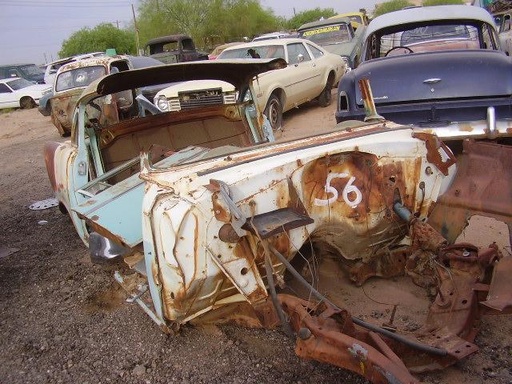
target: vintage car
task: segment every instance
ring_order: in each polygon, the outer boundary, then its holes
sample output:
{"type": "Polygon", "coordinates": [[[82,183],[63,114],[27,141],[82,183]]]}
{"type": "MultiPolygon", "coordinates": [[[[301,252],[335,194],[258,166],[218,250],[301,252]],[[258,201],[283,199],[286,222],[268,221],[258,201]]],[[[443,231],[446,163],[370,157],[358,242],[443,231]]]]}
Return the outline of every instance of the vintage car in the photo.
{"type": "Polygon", "coordinates": [[[304,24],[297,29],[299,37],[307,39],[316,43],[321,46],[329,52],[339,55],[344,59],[349,70],[357,67],[359,61],[361,48],[363,41],[366,26],[360,25],[355,31],[350,19],[341,17],[342,18],[331,18],[304,24]]]}
{"type": "Polygon", "coordinates": [[[26,63],[28,64],[20,64],[0,65],[0,79],[17,78],[22,78],[37,84],[44,84],[44,71],[36,65],[26,63]]]}
{"type": "MultiPolygon", "coordinates": [[[[420,383],[412,374],[448,366],[479,350],[474,342],[481,315],[512,312],[511,286],[512,257],[503,257],[496,244],[480,250],[472,244],[455,242],[472,215],[486,215],[512,226],[512,148],[489,142],[466,141],[464,156],[457,161],[448,147],[433,134],[387,121],[345,122],[308,137],[279,142],[268,142],[257,107],[243,90],[257,73],[287,65],[282,59],[238,62],[207,61],[116,73],[91,84],[84,92],[75,111],[71,141],[47,144],[45,148],[47,170],[58,200],[69,213],[82,240],[89,245],[92,259],[118,265],[114,277],[129,293],[129,300],[136,303],[166,332],[176,332],[186,323],[234,320],[249,326],[281,327],[296,336],[298,355],[352,370],[375,383],[420,383]],[[199,110],[144,114],[152,106],[133,93],[133,119],[119,122],[114,117],[116,94],[160,80],[175,81],[214,79],[230,83],[239,91],[236,105],[206,107],[199,110]],[[405,286],[395,287],[393,315],[386,324],[369,316],[363,320],[343,303],[351,284],[342,279],[346,274],[357,287],[372,277],[390,284],[399,279],[415,282],[410,301],[401,302],[405,286]],[[423,295],[420,325],[411,330],[393,317],[396,310],[405,316],[416,316],[408,305],[417,305],[423,295]]],[[[371,97],[364,100],[371,107],[371,97]]]]}
{"type": "MultiPolygon", "coordinates": [[[[147,151],[155,144],[154,156],[161,157],[192,145],[210,148],[221,146],[233,146],[242,147],[273,139],[271,126],[264,126],[264,119],[255,107],[251,97],[245,95],[251,78],[263,71],[286,66],[282,59],[255,63],[219,63],[207,61],[180,65],[174,64],[121,72],[93,82],[84,90],[72,115],[71,139],[62,143],[51,142],[45,146],[45,159],[50,180],[62,210],[69,213],[79,235],[86,244],[90,244],[91,228],[76,211],[81,208],[85,208],[98,201],[103,190],[114,191],[110,188],[126,178],[131,185],[128,195],[142,197],[142,183],[138,176],[140,151],[147,151]],[[191,79],[200,80],[205,77],[227,82],[240,91],[235,104],[206,106],[199,111],[185,109],[179,113],[162,113],[141,93],[141,89],[170,82],[181,82],[191,79]]],[[[131,212],[123,222],[140,235],[141,227],[131,220],[131,212]]],[[[129,240],[127,235],[125,241],[135,247],[141,239],[134,242],[129,240]]],[[[202,158],[201,152],[193,150],[187,156],[193,153],[202,158]]],[[[183,157],[177,154],[173,159],[183,157]]]]}
{"type": "Polygon", "coordinates": [[[280,129],[282,124],[282,114],[287,111],[304,103],[316,99],[323,108],[330,104],[332,99],[331,92],[332,88],[346,71],[346,65],[340,56],[332,54],[316,44],[305,39],[291,38],[258,41],[237,45],[226,49],[219,55],[217,60],[229,59],[274,58],[284,58],[288,64],[287,68],[282,71],[274,71],[262,74],[254,84],[258,105],[268,118],[274,130],[280,129]]]}
{"type": "Polygon", "coordinates": [[[0,109],[13,108],[20,108],[25,109],[32,108],[39,104],[39,100],[45,95],[51,92],[51,87],[45,84],[36,84],[23,78],[9,78],[7,79],[0,79],[0,109]]]}
{"type": "MultiPolygon", "coordinates": [[[[58,69],[53,85],[53,93],[45,102],[40,105],[39,111],[44,115],[50,115],[53,123],[61,136],[68,136],[71,132],[72,116],[77,101],[84,89],[95,80],[108,74],[138,68],[153,66],[163,65],[163,63],[153,58],[141,56],[113,55],[115,56],[104,55],[73,61],[64,65],[58,69]]],[[[152,98],[159,89],[152,91],[152,98]]]]}
{"type": "Polygon", "coordinates": [[[370,80],[374,99],[380,115],[395,122],[434,129],[440,137],[457,140],[470,132],[476,137],[507,135],[512,114],[512,59],[499,50],[498,36],[492,16],[485,10],[476,6],[447,5],[411,8],[385,14],[372,20],[367,29],[359,67],[342,78],[338,88],[337,122],[354,119],[363,120],[365,115],[362,93],[358,85],[359,80],[365,78],[370,80]]]}

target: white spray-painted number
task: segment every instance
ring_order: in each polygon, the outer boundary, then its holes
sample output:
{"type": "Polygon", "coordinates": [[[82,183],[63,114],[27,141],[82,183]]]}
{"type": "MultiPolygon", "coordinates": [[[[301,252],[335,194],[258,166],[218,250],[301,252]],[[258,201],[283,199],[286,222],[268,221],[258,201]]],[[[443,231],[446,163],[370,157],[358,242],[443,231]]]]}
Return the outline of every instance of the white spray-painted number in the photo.
{"type": "Polygon", "coordinates": [[[338,178],[349,178],[349,180],[343,189],[342,193],[342,197],[345,203],[352,208],[356,208],[358,204],[362,201],[362,194],[358,188],[352,184],[356,178],[346,173],[332,173],[328,175],[324,189],[327,194],[332,194],[331,198],[325,199],[321,199],[315,198],[314,204],[318,206],[325,206],[333,204],[337,200],[339,196],[338,190],[335,187],[331,186],[331,180],[338,178]],[[348,196],[353,193],[353,197],[351,200],[348,196]]]}

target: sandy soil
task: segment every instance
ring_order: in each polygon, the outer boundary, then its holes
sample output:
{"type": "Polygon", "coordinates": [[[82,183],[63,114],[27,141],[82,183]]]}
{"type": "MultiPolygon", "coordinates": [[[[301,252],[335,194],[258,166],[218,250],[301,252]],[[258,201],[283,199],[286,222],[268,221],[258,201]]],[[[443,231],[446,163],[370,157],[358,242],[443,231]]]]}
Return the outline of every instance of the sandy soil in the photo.
{"type": "MultiPolygon", "coordinates": [[[[0,114],[0,224],[0,283],[1,291],[0,342],[3,346],[0,358],[0,383],[290,383],[364,383],[362,379],[341,369],[315,362],[301,360],[294,355],[294,342],[279,331],[274,331],[226,326],[197,328],[186,326],[178,336],[165,336],[138,306],[125,303],[125,296],[114,281],[111,274],[90,263],[87,251],[75,233],[69,219],[55,208],[35,211],[28,208],[32,203],[52,196],[43,160],[42,147],[46,141],[62,141],[49,119],[34,109],[0,114]]],[[[512,383],[512,316],[496,318],[484,318],[477,342],[481,350],[455,366],[443,371],[418,376],[422,383],[486,383],[493,384],[512,383]]],[[[290,112],[285,116],[284,131],[279,135],[285,139],[296,134],[304,134],[334,124],[334,105],[324,109],[312,104],[290,112]]],[[[367,286],[366,294],[374,298],[381,290],[377,283],[367,286]]],[[[506,228],[485,223],[486,228],[492,226],[492,233],[507,236],[506,228]]],[[[410,305],[415,304],[413,296],[410,305]]]]}

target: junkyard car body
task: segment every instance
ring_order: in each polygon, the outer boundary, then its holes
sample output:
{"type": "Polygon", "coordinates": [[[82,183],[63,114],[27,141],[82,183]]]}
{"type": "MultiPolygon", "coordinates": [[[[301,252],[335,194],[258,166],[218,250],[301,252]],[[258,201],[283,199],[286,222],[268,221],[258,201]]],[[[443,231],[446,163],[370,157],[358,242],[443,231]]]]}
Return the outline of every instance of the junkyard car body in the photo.
{"type": "Polygon", "coordinates": [[[10,78],[6,79],[0,79],[0,109],[11,108],[32,108],[39,104],[39,100],[45,95],[51,92],[51,88],[45,84],[35,84],[28,80],[21,78],[10,78]]]}
{"type": "Polygon", "coordinates": [[[34,83],[43,84],[45,83],[44,78],[44,71],[40,68],[34,64],[30,64],[20,64],[0,65],[0,79],[15,78],[23,78],[34,83]]]}
{"type": "Polygon", "coordinates": [[[411,8],[389,13],[378,17],[371,21],[366,33],[360,66],[343,77],[339,85],[336,121],[365,118],[365,108],[358,80],[365,78],[370,80],[374,99],[379,114],[392,121],[435,129],[438,135],[444,137],[465,136],[470,130],[476,135],[485,135],[487,115],[492,114],[492,123],[497,135],[507,135],[508,122],[512,117],[512,59],[499,50],[498,38],[493,19],[488,12],[479,7],[449,5],[411,8]],[[464,126],[466,122],[476,123],[471,129],[464,126]]]}
{"type": "Polygon", "coordinates": [[[445,367],[477,350],[473,325],[479,318],[478,306],[487,306],[490,311],[512,311],[512,296],[507,284],[512,264],[493,247],[481,254],[471,244],[451,245],[472,214],[486,214],[512,225],[511,149],[489,143],[467,143],[467,152],[477,156],[459,166],[450,150],[435,135],[386,121],[342,123],[322,133],[284,142],[267,142],[258,110],[242,89],[261,71],[286,66],[284,60],[232,62],[211,61],[124,72],[105,77],[89,86],[78,103],[70,142],[46,144],[45,157],[49,176],[58,199],[69,212],[79,234],[96,260],[121,259],[134,271],[114,274],[131,296],[165,331],[177,330],[183,323],[208,319],[208,315],[234,319],[253,325],[275,326],[279,322],[292,325],[298,336],[297,354],[353,370],[377,383],[417,383],[411,372],[445,367]],[[323,246],[330,258],[347,267],[351,279],[359,285],[372,276],[391,277],[408,274],[428,288],[431,284],[440,291],[429,311],[425,326],[404,337],[357,319],[309,285],[306,296],[314,294],[322,303],[311,302],[289,294],[277,293],[274,278],[284,285],[287,271],[298,271],[290,263],[307,264],[314,270],[315,253],[323,246]],[[145,106],[141,99],[134,99],[134,119],[118,122],[107,109],[128,86],[150,85],[157,77],[171,82],[211,79],[230,82],[239,92],[237,105],[217,106],[142,116],[135,103],[145,106]],[[95,107],[89,108],[98,96],[105,97],[103,113],[94,115],[95,107]],[[488,283],[494,266],[501,276],[488,283]],[[484,303],[475,292],[490,292],[484,303]],[[492,173],[485,164],[494,164],[492,173]]]}
{"type": "MultiPolygon", "coordinates": [[[[140,208],[143,190],[138,174],[140,152],[149,150],[153,143],[163,150],[156,152],[156,157],[194,145],[210,148],[227,145],[244,146],[272,139],[263,132],[263,118],[250,98],[246,100],[240,99],[234,104],[218,106],[206,106],[200,110],[184,111],[177,113],[160,113],[150,101],[140,97],[141,88],[169,82],[177,82],[191,79],[216,78],[226,81],[245,92],[252,77],[263,71],[284,66],[284,60],[267,61],[258,63],[220,64],[208,61],[194,64],[161,66],[121,72],[91,83],[80,98],[73,114],[71,139],[63,143],[49,143],[44,151],[50,180],[62,209],[69,212],[77,231],[84,242],[88,244],[90,231],[84,221],[78,217],[76,211],[80,206],[86,207],[99,200],[101,190],[106,189],[107,194],[116,189],[108,188],[125,179],[132,186],[127,189],[127,196],[138,198],[139,208],[130,211],[121,221],[136,234],[134,240],[127,234],[122,235],[127,245],[134,246],[141,242],[140,208]]],[[[178,159],[184,155],[176,155],[178,159]]]]}
{"type": "Polygon", "coordinates": [[[299,37],[307,39],[316,43],[328,51],[341,56],[346,62],[348,68],[352,69],[356,67],[359,61],[361,48],[363,41],[366,25],[360,25],[358,29],[354,29],[350,19],[342,17],[340,18],[333,18],[307,23],[298,28],[299,37]]]}
{"type": "Polygon", "coordinates": [[[257,96],[257,102],[260,109],[264,110],[273,128],[277,129],[281,127],[282,113],[287,111],[304,103],[318,98],[321,105],[326,106],[331,103],[331,90],[345,72],[346,66],[342,58],[327,51],[309,40],[293,38],[275,39],[252,42],[225,49],[218,57],[218,60],[229,59],[251,59],[250,50],[254,51],[254,56],[262,58],[283,58],[289,63],[285,70],[265,73],[259,76],[254,85],[257,96]]]}
{"type": "MultiPolygon", "coordinates": [[[[42,106],[39,111],[45,115],[49,109],[53,124],[55,125],[61,136],[68,136],[71,132],[72,116],[78,99],[85,88],[95,80],[112,73],[150,66],[164,65],[163,63],[153,58],[120,55],[112,56],[105,55],[74,61],[64,65],[58,70],[53,86],[53,94],[47,101],[45,111],[42,106]]],[[[157,90],[152,93],[153,97],[157,90]]]]}

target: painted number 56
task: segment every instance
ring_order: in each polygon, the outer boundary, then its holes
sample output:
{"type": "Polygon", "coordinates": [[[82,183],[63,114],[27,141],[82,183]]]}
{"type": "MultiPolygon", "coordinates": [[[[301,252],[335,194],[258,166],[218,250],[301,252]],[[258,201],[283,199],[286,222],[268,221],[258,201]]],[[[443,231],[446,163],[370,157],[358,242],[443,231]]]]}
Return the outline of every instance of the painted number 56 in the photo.
{"type": "Polygon", "coordinates": [[[324,189],[327,194],[332,194],[332,196],[327,199],[321,199],[315,198],[314,204],[318,206],[325,206],[330,205],[338,199],[339,195],[338,191],[335,187],[331,186],[331,182],[333,179],[340,178],[340,179],[349,178],[349,180],[343,189],[342,193],[342,197],[345,203],[352,208],[356,208],[358,204],[362,201],[362,193],[357,187],[353,185],[355,178],[346,173],[332,173],[328,175],[324,189]]]}

